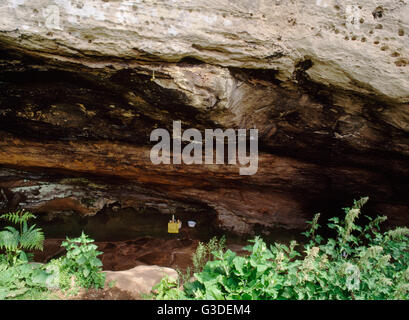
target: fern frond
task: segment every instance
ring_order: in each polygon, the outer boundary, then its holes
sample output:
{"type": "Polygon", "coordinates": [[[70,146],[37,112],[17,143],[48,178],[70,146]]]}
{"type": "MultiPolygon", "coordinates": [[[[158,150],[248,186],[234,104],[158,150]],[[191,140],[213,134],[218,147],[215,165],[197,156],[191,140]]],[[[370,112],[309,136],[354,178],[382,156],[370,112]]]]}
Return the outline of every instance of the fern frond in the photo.
{"type": "Polygon", "coordinates": [[[19,211],[11,213],[7,213],[0,216],[0,219],[3,219],[7,221],[11,222],[15,224],[17,224],[19,219],[19,211]]]}
{"type": "Polygon", "coordinates": [[[20,239],[20,244],[23,249],[29,250],[36,249],[41,250],[43,249],[44,235],[41,229],[40,228],[36,228],[33,224],[29,229],[21,234],[20,239]]]}
{"type": "Polygon", "coordinates": [[[20,216],[20,222],[22,223],[26,223],[31,219],[35,219],[36,217],[35,215],[28,211],[22,211],[24,212],[23,215],[20,216]]]}
{"type": "Polygon", "coordinates": [[[1,231],[0,234],[0,249],[12,250],[12,251],[17,249],[18,247],[19,241],[20,235],[19,237],[19,232],[15,229],[11,227],[7,227],[5,231],[1,231]]]}
{"type": "Polygon", "coordinates": [[[12,212],[1,215],[0,218],[6,220],[15,224],[20,224],[26,222],[31,219],[35,219],[36,217],[31,212],[23,210],[17,210],[16,212],[12,212]]]}
{"type": "Polygon", "coordinates": [[[8,230],[9,232],[19,234],[18,230],[11,226],[7,226],[6,225],[5,230],[8,230]]]}

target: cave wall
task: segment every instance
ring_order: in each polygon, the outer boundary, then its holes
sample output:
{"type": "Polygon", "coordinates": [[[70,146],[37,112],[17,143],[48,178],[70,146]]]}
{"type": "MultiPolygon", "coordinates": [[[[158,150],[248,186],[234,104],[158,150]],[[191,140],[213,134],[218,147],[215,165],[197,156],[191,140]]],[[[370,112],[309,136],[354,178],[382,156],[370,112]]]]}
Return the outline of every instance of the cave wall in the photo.
{"type": "Polygon", "coordinates": [[[251,233],[256,226],[302,229],[315,212],[321,211],[327,214],[361,196],[371,197],[368,209],[371,213],[388,215],[391,224],[408,225],[409,87],[408,66],[408,2],[361,1],[359,28],[349,29],[345,15],[346,5],[339,1],[327,1],[330,5],[322,7],[308,1],[126,1],[7,1],[0,2],[0,190],[0,205],[3,212],[20,207],[54,215],[67,211],[92,216],[108,206],[141,208],[150,206],[168,215],[177,209],[192,210],[199,204],[218,216],[215,224],[238,233],[251,233]],[[237,165],[153,165],[150,160],[150,133],[156,128],[171,129],[173,120],[181,120],[183,128],[242,128],[259,130],[259,170],[254,176],[240,176],[237,165]],[[43,9],[55,4],[59,9],[59,28],[49,28],[43,9]]]}

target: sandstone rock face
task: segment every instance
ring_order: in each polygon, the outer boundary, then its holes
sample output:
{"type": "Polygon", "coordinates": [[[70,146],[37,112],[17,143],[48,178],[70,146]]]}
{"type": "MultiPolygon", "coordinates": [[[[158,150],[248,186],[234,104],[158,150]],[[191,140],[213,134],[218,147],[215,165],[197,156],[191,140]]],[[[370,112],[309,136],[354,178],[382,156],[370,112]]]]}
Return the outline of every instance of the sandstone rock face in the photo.
{"type": "Polygon", "coordinates": [[[107,283],[114,281],[116,287],[121,290],[129,292],[136,297],[141,297],[142,294],[149,294],[154,286],[160,282],[163,277],[167,276],[172,279],[177,279],[178,275],[176,271],[170,268],[167,268],[155,266],[138,266],[132,269],[124,271],[106,271],[106,277],[107,283]]]}
{"type": "Polygon", "coordinates": [[[0,185],[0,209],[7,210],[21,206],[40,212],[58,213],[69,211],[91,216],[108,206],[131,207],[152,207],[166,214],[181,206],[189,210],[196,203],[217,214],[219,226],[240,233],[252,233],[256,226],[302,228],[315,211],[327,212],[360,196],[369,195],[371,212],[389,215],[393,223],[408,224],[409,140],[409,1],[360,1],[358,7],[352,2],[329,0],[287,0],[119,1],[1,0],[0,5],[0,185]],[[171,129],[173,120],[181,120],[183,128],[258,128],[260,152],[258,173],[252,176],[240,176],[238,165],[176,165],[154,166],[150,160],[150,134],[155,127],[171,129]]]}
{"type": "Polygon", "coordinates": [[[408,64],[409,8],[407,1],[383,1],[367,0],[359,1],[360,8],[349,8],[354,2],[331,0],[234,0],[168,1],[164,0],[150,1],[129,0],[115,1],[91,0],[53,0],[3,0],[0,11],[3,18],[0,27],[4,38],[18,46],[47,56],[58,55],[62,60],[95,58],[106,60],[112,57],[125,60],[166,61],[178,61],[185,57],[192,57],[211,64],[249,68],[257,68],[279,70],[281,80],[290,78],[297,62],[308,55],[314,62],[314,66],[308,72],[312,80],[362,92],[387,96],[402,102],[409,102],[407,89],[409,85],[405,64],[408,64]],[[59,23],[50,23],[50,8],[58,8],[59,23]]]}

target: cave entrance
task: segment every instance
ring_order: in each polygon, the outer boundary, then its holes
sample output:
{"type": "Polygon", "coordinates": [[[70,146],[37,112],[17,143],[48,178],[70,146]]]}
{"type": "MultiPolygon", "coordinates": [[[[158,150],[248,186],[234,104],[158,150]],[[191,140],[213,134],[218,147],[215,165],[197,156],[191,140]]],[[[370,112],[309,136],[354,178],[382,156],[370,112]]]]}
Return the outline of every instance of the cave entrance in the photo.
{"type": "Polygon", "coordinates": [[[46,238],[43,251],[35,253],[35,261],[40,262],[45,262],[63,255],[65,250],[61,247],[61,243],[67,237],[72,238],[80,236],[82,231],[94,239],[99,250],[103,252],[102,257],[104,270],[126,270],[139,265],[156,265],[184,269],[192,264],[191,258],[199,242],[207,242],[214,237],[220,238],[224,235],[229,239],[229,243],[242,243],[246,240],[237,237],[229,236],[225,231],[218,228],[215,222],[217,218],[215,212],[208,208],[199,209],[195,211],[178,210],[173,214],[183,222],[179,234],[170,234],[167,227],[172,214],[164,214],[153,208],[138,210],[131,208],[117,209],[105,208],[95,216],[81,216],[77,213],[71,212],[62,213],[52,218],[43,214],[38,214],[36,224],[43,229],[46,238]],[[188,226],[188,221],[195,221],[197,225],[193,228],[188,226]]]}

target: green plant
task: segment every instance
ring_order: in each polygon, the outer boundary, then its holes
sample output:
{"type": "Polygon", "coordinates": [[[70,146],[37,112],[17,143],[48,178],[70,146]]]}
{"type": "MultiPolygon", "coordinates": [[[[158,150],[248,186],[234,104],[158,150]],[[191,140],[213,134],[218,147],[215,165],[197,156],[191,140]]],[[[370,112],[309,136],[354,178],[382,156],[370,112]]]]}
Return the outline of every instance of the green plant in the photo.
{"type": "Polygon", "coordinates": [[[111,280],[110,282],[109,280],[108,287],[112,289],[113,288],[114,288],[116,284],[116,280],[111,280]]]}
{"type": "Polygon", "coordinates": [[[22,263],[11,266],[6,261],[0,262],[0,300],[7,299],[47,299],[50,297],[50,293],[49,289],[52,289],[58,274],[52,270],[48,269],[46,265],[26,263],[22,263]]]}
{"type": "Polygon", "coordinates": [[[70,290],[70,292],[68,293],[74,294],[78,293],[79,288],[75,287],[75,284],[73,280],[74,275],[70,273],[69,269],[65,267],[64,263],[65,257],[62,257],[57,259],[53,259],[47,263],[47,269],[52,270],[58,275],[55,280],[55,286],[64,291],[66,291],[70,290]]]}
{"type": "Polygon", "coordinates": [[[226,240],[224,236],[220,238],[220,240],[214,237],[207,243],[199,242],[198,246],[192,256],[193,270],[188,266],[184,272],[177,270],[179,276],[178,278],[180,283],[183,284],[189,282],[192,276],[192,271],[196,273],[201,272],[208,261],[213,260],[213,252],[220,252],[225,250],[225,244],[226,240]]]}
{"type": "Polygon", "coordinates": [[[154,296],[156,300],[182,300],[187,299],[187,298],[183,291],[179,289],[179,281],[174,279],[167,276],[165,276],[157,285],[152,288],[153,293],[154,291],[154,296]]]}
{"type": "MultiPolygon", "coordinates": [[[[177,270],[178,278],[175,280],[168,277],[163,278],[160,283],[156,285],[152,290],[156,293],[152,296],[158,299],[162,300],[183,299],[187,299],[187,296],[183,292],[179,290],[179,287],[184,284],[188,284],[191,280],[192,276],[192,269],[188,266],[185,271],[177,270]]],[[[198,273],[202,271],[207,262],[213,260],[213,252],[223,252],[225,249],[225,244],[226,240],[224,236],[220,240],[214,237],[207,243],[199,242],[198,246],[192,256],[193,272],[198,273]]]]}
{"type": "Polygon", "coordinates": [[[29,212],[24,210],[20,210],[15,212],[1,215],[0,218],[12,223],[18,225],[17,229],[11,226],[7,226],[4,230],[0,232],[0,249],[4,249],[6,252],[6,260],[11,265],[18,263],[18,261],[26,262],[30,259],[24,250],[31,250],[36,249],[43,250],[44,235],[41,229],[33,225],[29,227],[27,222],[31,219],[35,219],[35,216],[29,212]]]}
{"type": "Polygon", "coordinates": [[[33,214],[24,210],[14,212],[1,215],[0,218],[17,225],[17,229],[11,226],[7,226],[4,230],[0,232],[0,249],[5,250],[5,254],[0,255],[0,300],[7,299],[46,299],[50,298],[50,293],[49,289],[55,288],[55,284],[58,273],[42,264],[29,263],[32,255],[25,250],[43,249],[44,235],[41,229],[33,225],[28,227],[28,220],[36,218],[33,214]]]}
{"type": "Polygon", "coordinates": [[[213,252],[214,260],[208,260],[201,272],[194,274],[196,281],[185,283],[183,292],[169,282],[161,284],[158,288],[157,297],[196,299],[255,299],[259,300],[276,299],[409,299],[409,229],[403,227],[381,233],[378,225],[387,219],[381,216],[374,219],[368,217],[368,223],[362,227],[355,223],[360,214],[362,206],[369,200],[363,197],[349,208],[345,208],[345,217],[341,219],[337,217],[329,219],[328,227],[336,232],[335,238],[325,239],[317,234],[319,214],[310,222],[311,228],[304,234],[309,238],[309,242],[299,246],[295,240],[288,246],[276,243],[268,247],[262,239],[257,237],[245,249],[249,251],[249,256],[238,256],[230,250],[213,252]]]}
{"type": "Polygon", "coordinates": [[[195,252],[192,257],[193,265],[193,272],[197,273],[202,271],[207,262],[213,259],[213,252],[219,252],[225,250],[225,244],[226,240],[224,236],[219,240],[215,236],[207,243],[199,242],[198,246],[195,252]]]}
{"type": "MultiPolygon", "coordinates": [[[[98,256],[103,253],[96,250],[97,246],[93,244],[94,240],[90,238],[82,232],[81,236],[79,238],[71,239],[67,238],[61,245],[66,248],[67,252],[65,256],[61,259],[61,270],[64,274],[73,275],[77,284],[81,287],[88,288],[94,287],[95,288],[103,288],[105,283],[105,273],[102,272],[102,263],[98,256]]],[[[70,279],[67,283],[62,284],[66,286],[70,286],[70,279]]]]}
{"type": "Polygon", "coordinates": [[[187,267],[185,271],[186,272],[181,271],[180,269],[176,269],[177,273],[178,273],[178,277],[180,284],[182,284],[186,283],[190,281],[192,276],[192,271],[190,267],[187,267]]]}

